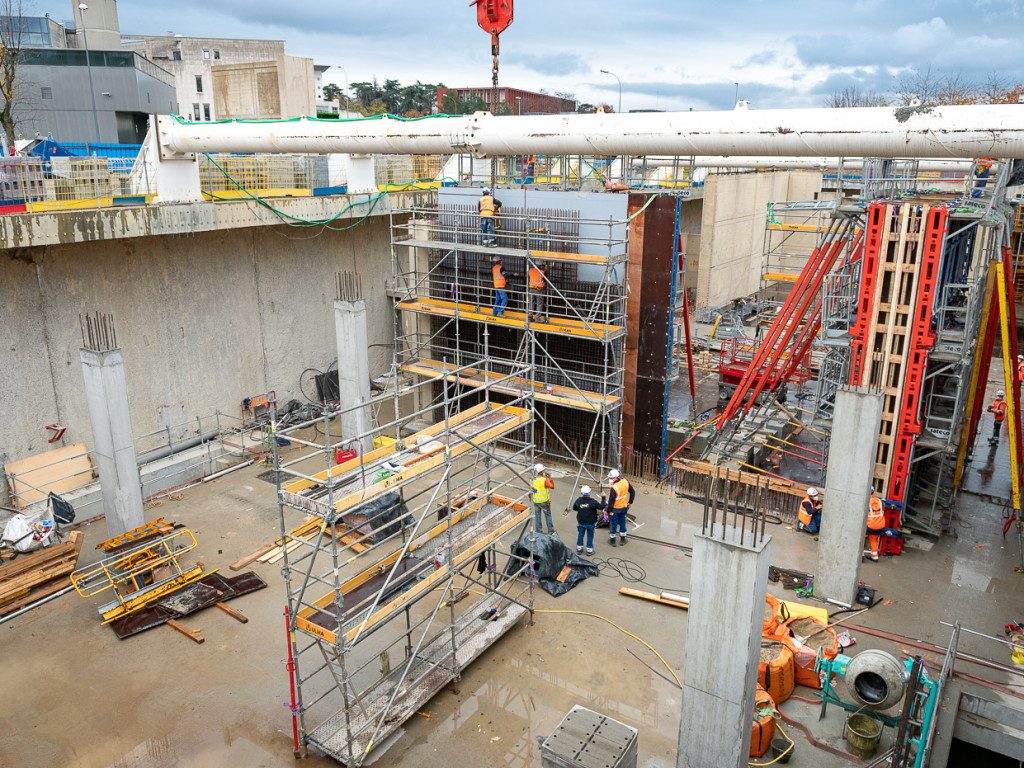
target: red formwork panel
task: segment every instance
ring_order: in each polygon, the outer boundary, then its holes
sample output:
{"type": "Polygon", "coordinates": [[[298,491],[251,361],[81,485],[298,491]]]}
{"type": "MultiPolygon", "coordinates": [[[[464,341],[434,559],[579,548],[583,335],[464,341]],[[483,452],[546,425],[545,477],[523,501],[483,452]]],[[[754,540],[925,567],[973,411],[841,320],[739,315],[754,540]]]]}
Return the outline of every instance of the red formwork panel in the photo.
{"type": "Polygon", "coordinates": [[[860,291],[857,307],[857,320],[850,332],[851,338],[851,364],[849,380],[851,385],[861,385],[868,333],[871,318],[881,250],[886,204],[875,203],[868,208],[864,233],[860,291]]]}
{"type": "Polygon", "coordinates": [[[921,430],[920,414],[924,376],[930,349],[934,342],[935,335],[931,327],[933,302],[944,240],[948,229],[948,210],[944,207],[930,209],[926,214],[925,231],[917,278],[917,291],[909,333],[909,342],[903,370],[904,382],[893,444],[893,458],[891,463],[887,496],[890,501],[904,504],[910,472],[910,461],[915,439],[921,430]]]}

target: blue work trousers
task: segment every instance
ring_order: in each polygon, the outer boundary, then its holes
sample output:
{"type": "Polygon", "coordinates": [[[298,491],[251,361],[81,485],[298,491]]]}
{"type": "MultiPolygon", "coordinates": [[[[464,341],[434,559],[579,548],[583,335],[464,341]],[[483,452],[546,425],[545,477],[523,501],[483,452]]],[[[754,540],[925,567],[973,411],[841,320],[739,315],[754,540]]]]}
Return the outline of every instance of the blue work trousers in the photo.
{"type": "Polygon", "coordinates": [[[617,532],[624,537],[626,533],[626,508],[622,509],[617,509],[609,510],[610,530],[610,536],[614,537],[617,532]]]}
{"type": "Polygon", "coordinates": [[[494,243],[494,234],[495,230],[493,217],[481,217],[480,224],[482,235],[482,241],[484,245],[488,245],[494,243]]]}
{"type": "Polygon", "coordinates": [[[595,524],[586,525],[584,524],[578,524],[578,529],[577,548],[582,547],[584,542],[584,537],[586,537],[586,545],[588,549],[593,549],[593,543],[595,528],[595,524]]]}
{"type": "Polygon", "coordinates": [[[493,316],[498,317],[503,316],[505,308],[507,307],[508,301],[508,297],[506,291],[500,288],[496,288],[495,291],[493,316]]]}

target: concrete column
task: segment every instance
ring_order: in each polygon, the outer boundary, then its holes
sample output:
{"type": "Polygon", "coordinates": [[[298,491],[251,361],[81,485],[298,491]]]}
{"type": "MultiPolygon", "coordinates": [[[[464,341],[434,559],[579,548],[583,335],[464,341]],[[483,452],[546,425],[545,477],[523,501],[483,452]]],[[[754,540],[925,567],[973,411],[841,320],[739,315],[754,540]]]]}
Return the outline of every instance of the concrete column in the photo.
{"type": "Polygon", "coordinates": [[[123,360],[120,349],[101,351],[82,348],[81,352],[87,404],[91,420],[96,461],[108,533],[108,537],[114,537],[145,523],[136,455],[134,446],[123,360]]]}
{"type": "Polygon", "coordinates": [[[700,532],[695,533],[692,557],[690,599],[687,621],[680,729],[677,768],[747,768],[770,553],[770,536],[752,543],[750,531],[746,531],[744,544],[740,545],[740,530],[728,525],[723,540],[720,529],[714,538],[700,532]]]}
{"type": "Polygon", "coordinates": [[[840,389],[836,395],[821,525],[819,535],[814,585],[814,592],[817,597],[834,599],[853,605],[859,578],[871,484],[873,480],[883,403],[881,394],[861,387],[840,389]]]}
{"type": "MultiPolygon", "coordinates": [[[[365,303],[362,299],[344,300],[335,300],[335,310],[338,360],[339,400],[342,409],[370,401],[370,391],[367,324],[365,303]]],[[[371,427],[371,416],[369,406],[342,413],[341,419],[341,433],[343,440],[368,432],[371,427]]],[[[372,439],[364,438],[362,442],[364,452],[373,449],[372,439]]]]}

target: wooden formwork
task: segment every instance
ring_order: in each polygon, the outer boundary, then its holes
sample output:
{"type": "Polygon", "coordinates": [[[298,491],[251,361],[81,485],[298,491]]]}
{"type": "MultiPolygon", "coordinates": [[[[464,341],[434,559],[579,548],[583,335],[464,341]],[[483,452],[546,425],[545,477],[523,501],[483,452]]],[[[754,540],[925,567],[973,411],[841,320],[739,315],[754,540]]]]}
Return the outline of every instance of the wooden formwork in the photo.
{"type": "Polygon", "coordinates": [[[873,206],[868,225],[868,247],[878,252],[873,279],[867,284],[872,292],[868,308],[862,298],[861,311],[867,309],[867,315],[859,319],[861,354],[859,364],[859,380],[852,383],[873,388],[883,393],[883,407],[874,474],[875,486],[884,498],[888,497],[892,465],[897,445],[900,411],[908,376],[915,310],[920,300],[920,270],[925,254],[926,222],[930,207],[916,203],[889,203],[873,206]]]}

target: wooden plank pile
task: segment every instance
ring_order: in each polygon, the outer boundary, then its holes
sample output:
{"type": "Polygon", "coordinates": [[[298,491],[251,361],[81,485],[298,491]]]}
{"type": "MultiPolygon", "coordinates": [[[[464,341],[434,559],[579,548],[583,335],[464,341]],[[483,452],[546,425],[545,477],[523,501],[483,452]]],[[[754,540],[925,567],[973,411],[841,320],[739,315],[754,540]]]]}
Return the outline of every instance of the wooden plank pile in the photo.
{"type": "Polygon", "coordinates": [[[67,541],[26,555],[20,555],[12,561],[0,566],[0,617],[26,607],[39,600],[71,586],[69,576],[75,569],[85,534],[75,530],[69,536],[67,541]]]}
{"type": "MultiPolygon", "coordinates": [[[[290,553],[303,545],[303,541],[314,542],[320,534],[321,519],[307,514],[302,524],[288,533],[288,544],[281,538],[262,546],[229,566],[232,571],[237,571],[253,562],[275,564],[283,558],[286,551],[290,553]]],[[[353,530],[339,523],[336,527],[338,541],[348,546],[356,553],[361,553],[372,546],[372,540],[353,530]]],[[[325,537],[329,540],[330,534],[325,531],[325,537]]]]}

